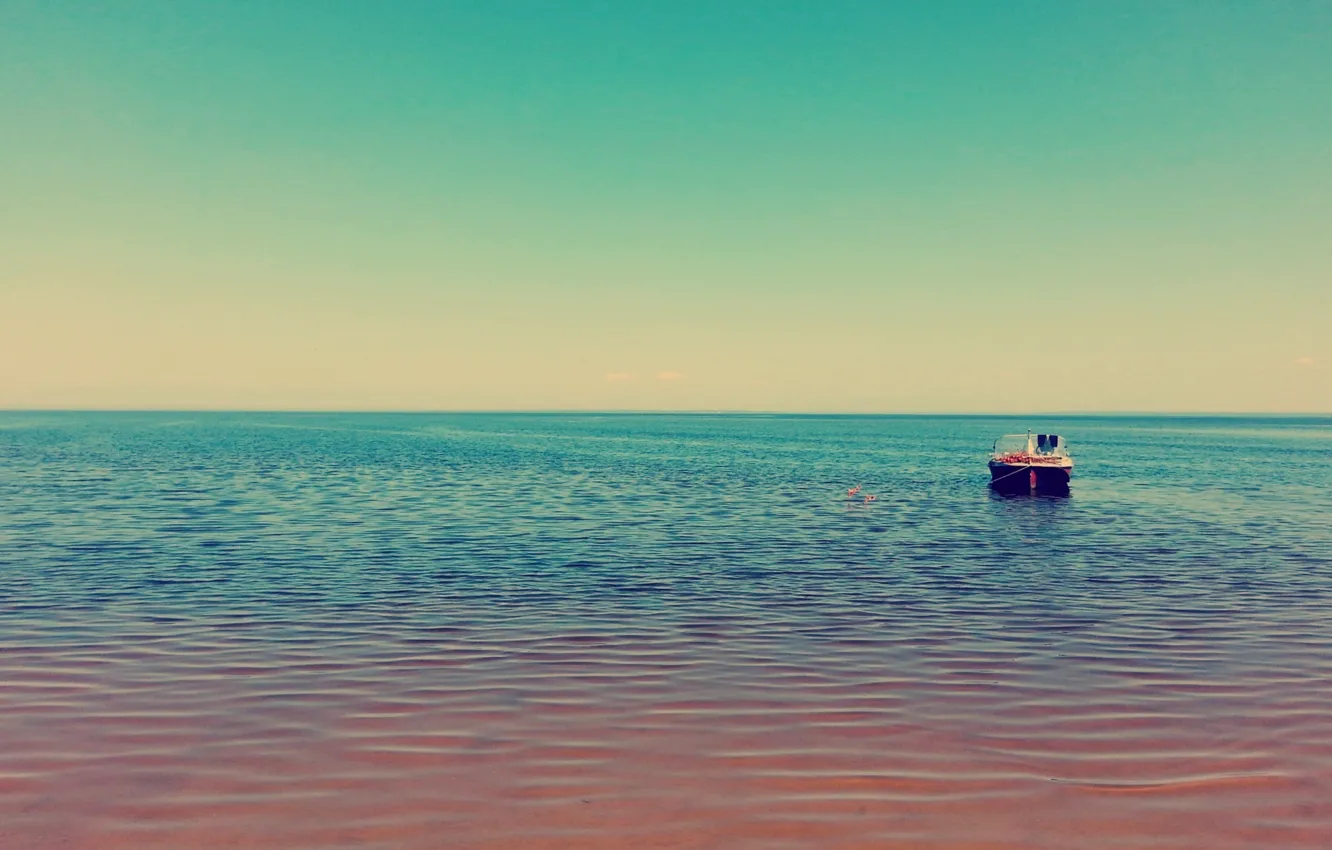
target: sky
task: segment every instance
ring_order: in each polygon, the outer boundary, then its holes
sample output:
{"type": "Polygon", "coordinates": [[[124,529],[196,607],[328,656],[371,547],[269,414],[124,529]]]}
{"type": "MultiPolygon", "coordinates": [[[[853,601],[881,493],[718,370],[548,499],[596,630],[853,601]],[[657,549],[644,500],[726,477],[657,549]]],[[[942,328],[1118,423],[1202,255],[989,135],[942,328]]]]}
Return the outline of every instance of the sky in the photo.
{"type": "Polygon", "coordinates": [[[0,408],[748,410],[811,412],[1332,412],[1332,3],[1312,0],[1075,3],[612,0],[86,2],[0,1],[0,408]]]}

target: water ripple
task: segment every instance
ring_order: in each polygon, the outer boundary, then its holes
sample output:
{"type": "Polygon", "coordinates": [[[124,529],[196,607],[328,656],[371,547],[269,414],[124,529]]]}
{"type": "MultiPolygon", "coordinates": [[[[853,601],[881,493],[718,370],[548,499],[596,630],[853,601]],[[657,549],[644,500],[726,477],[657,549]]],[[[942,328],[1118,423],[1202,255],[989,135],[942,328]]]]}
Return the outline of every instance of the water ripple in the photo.
{"type": "Polygon", "coordinates": [[[1312,419],[1076,419],[1051,425],[1070,436],[1079,463],[1072,498],[1003,498],[985,490],[984,450],[994,435],[1020,427],[1002,420],[852,417],[9,414],[0,414],[0,839],[5,848],[349,847],[1128,848],[1327,847],[1332,838],[1332,421],[1312,419]],[[869,506],[841,498],[851,482],[881,496],[869,506]]]}

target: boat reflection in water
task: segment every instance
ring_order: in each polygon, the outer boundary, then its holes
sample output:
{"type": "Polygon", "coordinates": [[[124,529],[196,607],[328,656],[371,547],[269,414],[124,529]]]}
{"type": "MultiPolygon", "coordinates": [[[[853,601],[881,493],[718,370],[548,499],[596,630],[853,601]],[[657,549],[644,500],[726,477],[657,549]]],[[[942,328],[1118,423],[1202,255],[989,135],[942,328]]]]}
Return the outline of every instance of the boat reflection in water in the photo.
{"type": "Polygon", "coordinates": [[[1030,431],[1023,435],[1004,435],[995,441],[989,467],[991,474],[990,487],[1002,493],[1037,493],[1059,495],[1068,495],[1073,462],[1067,451],[1067,443],[1061,436],[1052,434],[1038,434],[1034,436],[1030,431]]]}

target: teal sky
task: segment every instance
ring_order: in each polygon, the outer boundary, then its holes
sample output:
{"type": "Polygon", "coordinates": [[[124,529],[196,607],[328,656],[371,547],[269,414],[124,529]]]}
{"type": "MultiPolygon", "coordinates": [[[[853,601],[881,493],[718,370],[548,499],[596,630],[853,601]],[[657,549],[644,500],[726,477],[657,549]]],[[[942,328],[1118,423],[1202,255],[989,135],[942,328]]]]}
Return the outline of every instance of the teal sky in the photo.
{"type": "Polygon", "coordinates": [[[1300,2],[656,2],[53,2],[0,2],[0,407],[524,409],[756,409],[800,411],[969,412],[1068,410],[1332,412],[1332,2],[1300,2]]]}

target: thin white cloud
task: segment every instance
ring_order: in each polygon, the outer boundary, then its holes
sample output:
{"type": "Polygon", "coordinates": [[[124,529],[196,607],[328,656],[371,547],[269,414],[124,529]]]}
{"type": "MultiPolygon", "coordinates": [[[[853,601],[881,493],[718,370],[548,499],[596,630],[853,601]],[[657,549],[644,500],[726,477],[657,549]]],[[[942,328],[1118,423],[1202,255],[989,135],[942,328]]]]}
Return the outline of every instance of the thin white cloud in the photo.
{"type": "Polygon", "coordinates": [[[631,381],[635,377],[633,373],[623,372],[613,372],[606,374],[605,379],[610,382],[618,382],[631,381]]]}
{"type": "Polygon", "coordinates": [[[1295,362],[1296,364],[1304,366],[1309,366],[1315,363],[1314,357],[1304,356],[1296,359],[1295,362]]]}
{"type": "Polygon", "coordinates": [[[658,380],[667,381],[673,381],[685,378],[682,373],[668,370],[659,372],[656,376],[658,380]]]}

